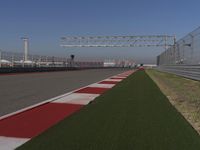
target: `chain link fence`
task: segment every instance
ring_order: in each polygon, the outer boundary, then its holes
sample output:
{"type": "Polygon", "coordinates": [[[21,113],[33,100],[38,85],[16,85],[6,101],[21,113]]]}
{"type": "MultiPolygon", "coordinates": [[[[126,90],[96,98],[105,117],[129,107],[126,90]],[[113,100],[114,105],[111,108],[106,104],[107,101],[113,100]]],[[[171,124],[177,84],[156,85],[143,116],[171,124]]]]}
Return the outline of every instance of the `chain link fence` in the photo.
{"type": "Polygon", "coordinates": [[[161,54],[158,57],[157,61],[158,65],[164,65],[179,64],[196,65],[200,65],[200,27],[195,30],[187,35],[183,38],[176,42],[177,43],[173,46],[172,46],[165,51],[161,54]]]}
{"type": "Polygon", "coordinates": [[[178,75],[185,76],[183,77],[191,78],[196,80],[200,80],[200,27],[188,34],[184,37],[178,41],[177,41],[175,45],[170,47],[165,51],[162,53],[157,57],[157,61],[158,69],[164,71],[174,73],[178,75]]]}

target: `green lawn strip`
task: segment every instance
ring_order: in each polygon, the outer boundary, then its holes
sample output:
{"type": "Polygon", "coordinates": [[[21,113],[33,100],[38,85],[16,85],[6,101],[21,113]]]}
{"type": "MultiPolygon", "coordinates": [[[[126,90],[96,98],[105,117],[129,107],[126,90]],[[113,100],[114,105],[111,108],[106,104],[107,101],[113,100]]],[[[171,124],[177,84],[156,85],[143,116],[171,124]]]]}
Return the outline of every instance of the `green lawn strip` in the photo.
{"type": "Polygon", "coordinates": [[[176,110],[169,102],[149,76],[143,71],[138,71],[106,93],[99,97],[91,104],[85,107],[80,111],[62,121],[42,134],[21,146],[18,150],[200,150],[200,138],[197,133],[181,115],[176,110]]]}
{"type": "Polygon", "coordinates": [[[198,81],[193,80],[189,79],[179,76],[169,73],[159,71],[155,69],[149,69],[145,71],[147,72],[147,74],[152,78],[159,87],[164,94],[169,98],[169,100],[184,117],[188,120],[199,133],[200,134],[200,86],[200,82],[198,81]]]}

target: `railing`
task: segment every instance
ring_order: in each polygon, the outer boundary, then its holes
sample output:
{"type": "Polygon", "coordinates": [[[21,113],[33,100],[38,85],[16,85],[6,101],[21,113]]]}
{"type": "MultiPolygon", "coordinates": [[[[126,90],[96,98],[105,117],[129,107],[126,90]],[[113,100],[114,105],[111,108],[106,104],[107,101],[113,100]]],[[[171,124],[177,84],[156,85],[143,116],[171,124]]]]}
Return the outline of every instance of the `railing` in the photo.
{"type": "Polygon", "coordinates": [[[158,70],[170,73],[175,73],[173,74],[179,75],[184,77],[189,78],[196,80],[200,80],[200,65],[163,65],[161,66],[160,66],[157,68],[158,70]]]}
{"type": "Polygon", "coordinates": [[[200,80],[200,27],[188,34],[177,42],[176,43],[175,45],[170,47],[165,51],[157,57],[157,61],[158,69],[162,71],[168,72],[183,76],[189,78],[197,80],[200,80]]]}
{"type": "Polygon", "coordinates": [[[175,45],[170,47],[165,51],[162,53],[157,57],[157,61],[158,65],[170,65],[174,64],[175,65],[179,64],[192,65],[200,64],[200,26],[199,28],[190,33],[181,39],[177,41],[175,45]]]}
{"type": "Polygon", "coordinates": [[[103,67],[103,61],[101,62],[93,62],[77,61],[73,61],[73,60],[62,57],[47,56],[33,55],[29,55],[27,60],[24,59],[24,55],[21,53],[17,53],[0,51],[0,68],[18,68],[22,67],[26,68],[35,67],[35,68],[42,67],[77,67],[81,68],[86,67],[84,68],[91,67],[89,68],[98,67],[103,67]]]}

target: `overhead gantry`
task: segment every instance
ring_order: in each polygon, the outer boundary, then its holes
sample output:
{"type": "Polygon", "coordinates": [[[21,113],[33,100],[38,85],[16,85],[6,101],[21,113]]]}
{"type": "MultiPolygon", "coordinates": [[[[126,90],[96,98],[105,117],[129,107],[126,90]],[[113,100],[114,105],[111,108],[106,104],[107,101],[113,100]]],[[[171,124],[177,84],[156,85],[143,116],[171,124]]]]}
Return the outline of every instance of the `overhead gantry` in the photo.
{"type": "Polygon", "coordinates": [[[174,46],[176,42],[176,38],[175,36],[163,35],[145,35],[143,36],[69,36],[61,37],[61,42],[60,46],[65,48],[78,47],[163,47],[166,49],[171,46],[174,46]]]}

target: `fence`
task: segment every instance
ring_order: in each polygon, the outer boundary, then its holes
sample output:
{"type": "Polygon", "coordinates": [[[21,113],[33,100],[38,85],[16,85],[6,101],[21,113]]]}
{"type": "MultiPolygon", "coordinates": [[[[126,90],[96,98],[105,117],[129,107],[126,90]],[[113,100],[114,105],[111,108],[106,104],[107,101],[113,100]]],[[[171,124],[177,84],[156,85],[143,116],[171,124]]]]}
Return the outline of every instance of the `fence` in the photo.
{"type": "Polygon", "coordinates": [[[198,80],[200,80],[200,27],[195,30],[184,37],[178,41],[177,41],[175,45],[170,47],[165,51],[157,57],[157,59],[158,69],[169,72],[186,77],[198,80]]]}
{"type": "Polygon", "coordinates": [[[173,73],[177,75],[183,76],[184,77],[193,79],[198,80],[200,80],[200,65],[168,65],[164,66],[159,66],[158,69],[165,72],[173,73]]]}

